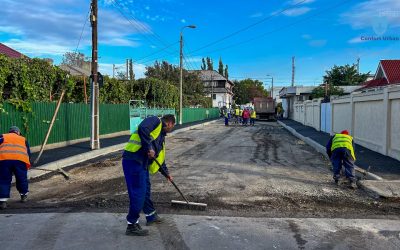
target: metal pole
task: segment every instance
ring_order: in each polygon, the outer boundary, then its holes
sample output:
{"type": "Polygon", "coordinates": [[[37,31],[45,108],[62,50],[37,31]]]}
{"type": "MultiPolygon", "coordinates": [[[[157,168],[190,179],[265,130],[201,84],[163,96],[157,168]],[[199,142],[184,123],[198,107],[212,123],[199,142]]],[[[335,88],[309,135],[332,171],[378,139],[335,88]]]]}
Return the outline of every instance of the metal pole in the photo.
{"type": "Polygon", "coordinates": [[[91,100],[92,114],[91,121],[92,119],[91,126],[91,148],[92,150],[100,148],[99,133],[99,97],[98,74],[97,76],[98,68],[98,54],[97,39],[98,35],[97,31],[98,17],[98,5],[97,0],[92,0],[91,11],[92,11],[91,15],[92,33],[92,62],[91,66],[92,82],[92,91],[91,100]]]}
{"type": "Polygon", "coordinates": [[[292,60],[292,80],[291,84],[292,88],[294,86],[295,78],[295,58],[293,55],[292,60]]]}
{"type": "Polygon", "coordinates": [[[113,64],[113,76],[111,77],[115,78],[115,64],[113,64]]]}
{"type": "Polygon", "coordinates": [[[183,78],[182,73],[183,75],[183,51],[183,33],[181,30],[180,35],[180,98],[179,115],[179,124],[182,124],[182,114],[183,116],[182,101],[183,96],[182,92],[183,78]]]}
{"type": "Polygon", "coordinates": [[[274,89],[273,91],[274,85],[274,80],[273,76],[271,76],[272,78],[272,82],[271,95],[272,99],[274,99],[274,89]]]}

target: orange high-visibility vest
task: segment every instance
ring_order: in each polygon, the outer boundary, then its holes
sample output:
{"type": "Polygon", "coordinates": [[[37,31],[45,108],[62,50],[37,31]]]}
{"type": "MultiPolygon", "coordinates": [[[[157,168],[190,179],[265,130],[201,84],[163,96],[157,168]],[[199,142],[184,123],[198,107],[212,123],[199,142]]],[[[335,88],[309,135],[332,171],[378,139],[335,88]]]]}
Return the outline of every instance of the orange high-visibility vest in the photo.
{"type": "Polygon", "coordinates": [[[5,160],[17,160],[21,161],[25,163],[28,169],[29,169],[31,165],[29,160],[29,156],[27,150],[26,143],[26,139],[22,136],[18,135],[14,133],[10,133],[6,134],[3,134],[3,138],[4,140],[2,144],[0,144],[0,161],[5,160]]]}

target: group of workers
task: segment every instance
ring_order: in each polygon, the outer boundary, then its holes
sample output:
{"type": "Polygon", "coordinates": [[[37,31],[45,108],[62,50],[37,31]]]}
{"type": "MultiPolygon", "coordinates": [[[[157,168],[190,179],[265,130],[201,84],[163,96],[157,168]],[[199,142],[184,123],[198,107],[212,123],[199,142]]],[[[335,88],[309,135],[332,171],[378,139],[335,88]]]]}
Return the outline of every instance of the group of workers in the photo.
{"type": "Polygon", "coordinates": [[[223,113],[225,121],[225,126],[229,126],[229,122],[232,118],[235,125],[236,124],[241,124],[244,126],[248,126],[249,122],[251,126],[255,126],[256,112],[253,108],[247,107],[243,109],[239,108],[241,107],[236,107],[236,108],[229,110],[227,109],[223,111],[223,113]]]}
{"type": "MultiPolygon", "coordinates": [[[[143,236],[148,235],[149,231],[141,227],[139,223],[140,211],[144,212],[147,226],[163,223],[164,221],[157,213],[154,207],[151,197],[151,186],[149,174],[154,174],[159,171],[167,180],[172,181],[172,177],[169,172],[165,160],[165,138],[169,132],[171,132],[175,125],[175,115],[165,115],[161,118],[154,116],[145,118],[139,125],[136,131],[131,135],[122,155],[122,166],[124,174],[130,202],[129,206],[129,210],[126,218],[127,222],[126,235],[143,236]]],[[[0,208],[6,208],[6,202],[10,195],[10,191],[12,175],[14,174],[16,178],[16,187],[20,194],[21,202],[27,201],[28,188],[27,171],[30,167],[30,151],[28,142],[21,134],[19,129],[13,125],[8,133],[0,136],[0,208]]],[[[345,169],[345,174],[349,181],[350,188],[356,188],[354,169],[355,154],[353,139],[345,129],[344,131],[331,137],[327,146],[327,153],[331,159],[333,167],[333,179],[337,185],[341,176],[340,173],[343,164],[345,169]]],[[[235,122],[247,125],[246,121],[249,117],[253,119],[250,124],[254,125],[255,111],[248,109],[241,110],[237,107],[234,111],[235,122]]]]}

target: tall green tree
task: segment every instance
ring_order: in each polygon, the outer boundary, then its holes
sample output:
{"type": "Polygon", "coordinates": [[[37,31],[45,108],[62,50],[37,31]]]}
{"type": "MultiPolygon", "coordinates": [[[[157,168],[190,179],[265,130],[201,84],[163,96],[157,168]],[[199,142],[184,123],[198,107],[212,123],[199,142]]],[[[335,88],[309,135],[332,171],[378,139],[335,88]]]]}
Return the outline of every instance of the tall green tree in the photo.
{"type": "Polygon", "coordinates": [[[224,76],[226,79],[229,79],[228,66],[229,65],[225,65],[224,76]]]}
{"type": "Polygon", "coordinates": [[[202,61],[201,70],[206,70],[207,68],[207,66],[204,58],[202,58],[202,61]]]}
{"type": "Polygon", "coordinates": [[[222,61],[222,59],[220,56],[218,68],[218,72],[220,75],[224,75],[224,65],[222,61]]]}
{"type": "Polygon", "coordinates": [[[214,70],[213,67],[213,62],[211,58],[209,57],[207,57],[206,60],[207,66],[207,70],[214,70]]]}

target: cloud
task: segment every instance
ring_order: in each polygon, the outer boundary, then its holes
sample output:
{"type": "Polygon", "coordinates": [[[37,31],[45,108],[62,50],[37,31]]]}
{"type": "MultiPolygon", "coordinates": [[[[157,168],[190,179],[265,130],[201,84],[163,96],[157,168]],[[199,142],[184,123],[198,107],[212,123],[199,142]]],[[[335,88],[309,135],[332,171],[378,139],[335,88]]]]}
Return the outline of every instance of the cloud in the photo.
{"type": "Polygon", "coordinates": [[[0,33],[3,33],[17,35],[21,35],[23,34],[22,30],[21,30],[18,28],[11,26],[0,26],[0,33]]]}
{"type": "Polygon", "coordinates": [[[185,19],[181,19],[181,23],[186,23],[186,20],[185,19]]]}
{"type": "Polygon", "coordinates": [[[62,55],[66,52],[68,51],[72,51],[74,48],[70,46],[66,46],[54,44],[50,42],[39,42],[35,40],[26,40],[12,39],[10,40],[4,43],[4,44],[26,55],[36,57],[54,55],[62,55]]]}
{"type": "Polygon", "coordinates": [[[311,35],[307,34],[303,34],[302,37],[304,40],[308,40],[309,41],[308,44],[312,47],[322,47],[326,45],[327,44],[327,40],[323,39],[313,39],[313,37],[311,35]]]}
{"type": "Polygon", "coordinates": [[[368,0],[356,5],[351,9],[341,15],[341,19],[345,24],[349,24],[353,29],[377,28],[382,30],[382,26],[386,26],[386,29],[390,27],[400,27],[400,0],[368,0]]]}
{"type": "MultiPolygon", "coordinates": [[[[86,3],[79,2],[75,0],[59,0],[56,5],[54,1],[46,0],[33,0],[28,3],[22,3],[18,1],[3,0],[8,8],[0,8],[0,33],[4,33],[12,38],[3,42],[5,44],[30,56],[47,56],[52,55],[57,56],[63,54],[67,51],[74,51],[77,45],[84,23],[86,22],[85,28],[80,43],[79,49],[88,48],[91,44],[90,22],[86,19],[89,8],[86,3]],[[74,8],[70,8],[75,4],[74,8]]],[[[115,11],[111,11],[100,8],[99,13],[99,44],[135,47],[140,45],[134,35],[140,33],[148,33],[152,30],[147,24],[132,20],[129,22],[115,11]]]]}
{"type": "Polygon", "coordinates": [[[299,16],[307,13],[312,10],[311,8],[307,7],[297,7],[299,8],[294,8],[286,10],[281,14],[292,17],[297,16],[299,16]]]}
{"type": "Polygon", "coordinates": [[[362,43],[366,42],[366,40],[362,40],[360,36],[356,37],[355,37],[349,40],[348,43],[351,44],[355,44],[362,43]]]}
{"type": "Polygon", "coordinates": [[[298,5],[309,4],[315,2],[315,0],[304,0],[306,1],[302,0],[292,0],[290,4],[293,5],[295,5],[300,4],[298,5]]]}
{"type": "Polygon", "coordinates": [[[323,47],[327,44],[327,40],[311,40],[309,43],[310,46],[315,47],[323,47]]]}
{"type": "Polygon", "coordinates": [[[258,12],[256,13],[255,13],[249,16],[251,18],[256,18],[264,16],[263,15],[263,13],[262,12],[258,12]]]}

